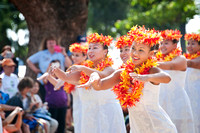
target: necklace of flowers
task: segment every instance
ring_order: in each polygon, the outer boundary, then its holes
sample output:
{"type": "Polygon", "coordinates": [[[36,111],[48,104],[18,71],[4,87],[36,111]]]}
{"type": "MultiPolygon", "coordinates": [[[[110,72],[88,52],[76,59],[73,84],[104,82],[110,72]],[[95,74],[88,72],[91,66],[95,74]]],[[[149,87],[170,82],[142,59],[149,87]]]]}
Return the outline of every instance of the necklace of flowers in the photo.
{"type": "MultiPolygon", "coordinates": [[[[112,57],[111,59],[108,55],[104,60],[102,60],[98,63],[96,67],[95,67],[93,62],[89,60],[88,60],[82,65],[86,65],[84,66],[95,69],[99,71],[103,71],[106,67],[109,67],[113,65],[113,62],[112,57]]],[[[87,76],[82,70],[81,74],[80,81],[79,79],[80,84],[84,84],[84,83],[88,82],[89,78],[88,74],[87,76]]],[[[88,89],[87,87],[86,89],[88,89]]]]}
{"type": "Polygon", "coordinates": [[[130,77],[129,74],[130,73],[135,72],[135,73],[143,75],[144,74],[149,74],[149,70],[153,67],[158,65],[157,64],[156,60],[149,58],[146,62],[141,64],[139,68],[136,68],[132,61],[132,59],[128,60],[126,66],[125,64],[125,68],[120,74],[120,80],[121,80],[119,84],[113,87],[113,89],[112,89],[117,96],[117,98],[120,102],[120,104],[124,107],[130,107],[135,106],[136,102],[139,102],[142,94],[142,91],[144,87],[144,82],[139,81],[134,78],[130,77]]]}
{"type": "Polygon", "coordinates": [[[200,51],[198,51],[198,52],[194,54],[184,53],[184,55],[186,58],[192,60],[190,59],[194,59],[200,56],[200,51]]]}
{"type": "Polygon", "coordinates": [[[163,54],[159,51],[160,52],[157,52],[156,56],[157,60],[162,62],[171,61],[174,57],[179,56],[183,53],[180,52],[182,52],[181,48],[177,47],[179,48],[177,48],[168,54],[167,55],[163,54]]]}

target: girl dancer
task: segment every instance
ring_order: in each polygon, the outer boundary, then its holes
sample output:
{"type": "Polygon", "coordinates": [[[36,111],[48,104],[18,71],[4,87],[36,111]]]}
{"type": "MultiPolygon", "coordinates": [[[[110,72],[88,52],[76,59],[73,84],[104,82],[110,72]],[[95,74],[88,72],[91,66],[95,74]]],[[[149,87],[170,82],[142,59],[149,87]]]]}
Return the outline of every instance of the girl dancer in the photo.
{"type": "Polygon", "coordinates": [[[200,108],[199,104],[200,96],[200,81],[199,83],[200,75],[200,34],[196,34],[192,33],[193,34],[186,34],[184,39],[188,41],[187,48],[188,54],[184,54],[187,59],[187,67],[185,85],[185,89],[190,99],[193,113],[194,121],[195,132],[198,133],[200,132],[200,108]]]}
{"type": "MultiPolygon", "coordinates": [[[[119,103],[115,98],[114,93],[110,90],[101,91],[97,91],[92,88],[88,88],[84,89],[79,89],[80,98],[82,106],[82,114],[81,129],[81,133],[118,133],[125,133],[125,127],[122,110],[119,103]]],[[[69,83],[77,85],[81,83],[85,83],[88,81],[90,73],[97,72],[102,78],[111,74],[115,70],[111,67],[113,63],[111,58],[108,55],[107,57],[108,47],[113,39],[109,36],[105,36],[97,34],[99,33],[94,33],[87,37],[87,40],[89,44],[89,48],[87,53],[89,60],[83,65],[73,65],[70,69],[69,67],[69,72],[65,73],[61,69],[55,68],[53,71],[60,79],[69,83]]]]}
{"type": "Polygon", "coordinates": [[[180,38],[182,36],[179,30],[166,30],[161,32],[161,34],[164,40],[161,43],[160,50],[161,52],[156,53],[156,56],[160,62],[158,67],[162,69],[169,74],[171,78],[171,82],[168,84],[161,84],[160,95],[160,104],[170,117],[172,121],[176,126],[178,132],[181,133],[192,133],[194,132],[194,128],[193,117],[190,102],[187,94],[185,90],[184,89],[184,85],[186,73],[187,63],[185,57],[181,55],[181,49],[177,47],[177,43],[180,38]]]}
{"type": "Polygon", "coordinates": [[[169,75],[161,71],[159,68],[155,67],[157,63],[151,58],[154,54],[153,48],[155,44],[157,44],[160,40],[160,36],[152,30],[145,30],[143,26],[143,28],[139,28],[136,26],[131,29],[129,35],[133,40],[131,54],[131,59],[127,61],[127,63],[123,69],[116,70],[115,72],[106,78],[100,79],[102,77],[97,73],[93,73],[90,78],[89,82],[84,85],[79,86],[81,87],[88,86],[92,85],[93,88],[97,90],[104,90],[108,89],[113,86],[116,85],[113,89],[118,98],[123,106],[128,106],[131,131],[133,133],[176,133],[176,129],[174,125],[163,109],[159,106],[159,83],[169,83],[170,79],[169,75]]]}

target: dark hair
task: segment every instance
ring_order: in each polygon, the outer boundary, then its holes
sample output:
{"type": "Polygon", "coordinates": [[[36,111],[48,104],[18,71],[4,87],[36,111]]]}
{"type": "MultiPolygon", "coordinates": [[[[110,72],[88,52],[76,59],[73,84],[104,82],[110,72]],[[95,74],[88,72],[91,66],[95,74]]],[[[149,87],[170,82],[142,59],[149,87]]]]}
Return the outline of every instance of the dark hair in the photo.
{"type": "Polygon", "coordinates": [[[150,51],[157,50],[159,49],[159,44],[157,44],[155,45],[151,47],[150,46],[150,51]]]}
{"type": "Polygon", "coordinates": [[[28,77],[24,77],[19,83],[18,85],[18,89],[20,92],[24,90],[26,88],[32,88],[34,84],[34,82],[32,78],[28,77]]]}
{"type": "Polygon", "coordinates": [[[57,41],[54,36],[51,35],[51,36],[46,37],[41,43],[41,47],[42,45],[41,50],[43,50],[47,49],[47,41],[51,40],[55,40],[57,44],[57,41]]]}
{"type": "Polygon", "coordinates": [[[178,40],[174,39],[172,40],[173,44],[178,43],[178,40]]]}
{"type": "Polygon", "coordinates": [[[3,51],[7,50],[11,51],[11,46],[7,45],[6,45],[2,48],[2,52],[5,52],[3,51]]]}
{"type": "Polygon", "coordinates": [[[60,60],[59,60],[55,59],[57,60],[53,60],[49,63],[53,63],[58,62],[60,63],[60,60]]]}
{"type": "Polygon", "coordinates": [[[109,46],[105,45],[103,47],[104,51],[106,49],[108,49],[108,47],[109,46]]]}
{"type": "Polygon", "coordinates": [[[199,46],[200,45],[200,41],[198,41],[199,46]]]}

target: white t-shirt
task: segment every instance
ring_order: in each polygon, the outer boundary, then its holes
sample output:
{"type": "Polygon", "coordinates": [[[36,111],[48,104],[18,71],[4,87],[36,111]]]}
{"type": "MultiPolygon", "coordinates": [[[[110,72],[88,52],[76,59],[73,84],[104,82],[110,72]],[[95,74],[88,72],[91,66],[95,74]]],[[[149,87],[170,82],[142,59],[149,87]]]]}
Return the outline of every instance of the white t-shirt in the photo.
{"type": "Polygon", "coordinates": [[[3,92],[8,94],[10,98],[14,96],[18,91],[17,85],[18,87],[19,80],[16,74],[12,73],[11,74],[10,76],[5,75],[5,73],[2,73],[1,77],[2,75],[2,88],[1,86],[2,92],[3,92]]]}

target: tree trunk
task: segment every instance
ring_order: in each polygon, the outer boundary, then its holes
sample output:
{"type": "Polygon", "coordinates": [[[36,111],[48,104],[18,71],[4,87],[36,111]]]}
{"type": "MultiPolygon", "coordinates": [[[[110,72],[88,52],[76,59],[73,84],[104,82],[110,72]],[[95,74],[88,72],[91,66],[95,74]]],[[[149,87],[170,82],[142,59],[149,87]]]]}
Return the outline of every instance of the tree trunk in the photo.
{"type": "Polygon", "coordinates": [[[184,36],[186,32],[186,23],[183,22],[180,26],[180,31],[183,36],[181,38],[181,44],[182,52],[185,53],[186,51],[186,46],[184,38],[184,36]]]}
{"type": "MultiPolygon", "coordinates": [[[[54,35],[61,45],[66,47],[68,50],[68,46],[72,43],[76,41],[78,35],[84,34],[86,27],[88,12],[88,4],[89,0],[10,0],[16,7],[24,16],[28,26],[30,36],[29,37],[29,46],[28,44],[29,49],[28,56],[29,56],[37,52],[39,49],[41,41],[46,37],[50,35],[54,35]]],[[[28,76],[35,77],[36,75],[28,68],[26,72],[26,76],[28,76]]]]}

